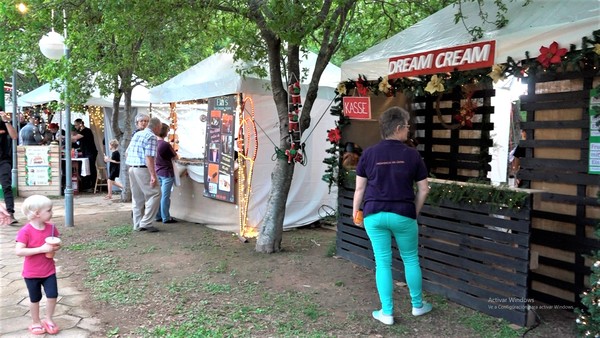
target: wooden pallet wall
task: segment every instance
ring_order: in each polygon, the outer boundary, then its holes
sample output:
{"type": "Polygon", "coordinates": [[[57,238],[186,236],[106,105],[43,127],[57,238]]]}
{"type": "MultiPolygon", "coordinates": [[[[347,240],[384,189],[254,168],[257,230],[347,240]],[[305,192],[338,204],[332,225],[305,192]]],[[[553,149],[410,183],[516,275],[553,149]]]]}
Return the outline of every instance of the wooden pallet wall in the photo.
{"type": "Polygon", "coordinates": [[[495,109],[491,105],[491,99],[494,95],[494,90],[488,89],[478,89],[473,92],[472,100],[477,106],[471,127],[464,126],[460,128],[450,129],[457,123],[453,118],[466,103],[466,94],[462,88],[456,87],[452,93],[443,95],[439,98],[430,96],[414,97],[411,109],[414,115],[416,138],[419,144],[419,149],[431,174],[438,178],[465,182],[471,179],[487,181],[487,174],[491,169],[489,164],[491,157],[489,149],[493,146],[493,141],[489,136],[494,127],[490,121],[495,109]]]}
{"type": "Polygon", "coordinates": [[[593,228],[600,218],[600,208],[597,197],[600,181],[600,175],[588,175],[588,161],[590,126],[589,111],[590,89],[600,85],[600,79],[596,71],[552,74],[529,79],[528,95],[521,97],[521,110],[527,111],[527,120],[520,124],[528,136],[519,144],[526,149],[526,157],[521,160],[521,169],[517,175],[528,188],[544,190],[543,194],[535,197],[532,214],[532,253],[539,256],[539,267],[531,272],[531,287],[533,297],[549,304],[575,306],[580,302],[580,294],[589,287],[590,262],[582,256],[600,248],[600,242],[593,235],[593,228]]]}
{"type": "MultiPolygon", "coordinates": [[[[435,206],[425,205],[419,217],[420,248],[419,252],[423,278],[423,289],[428,292],[442,295],[455,302],[463,305],[522,326],[526,325],[528,318],[527,306],[530,301],[528,293],[529,251],[530,228],[529,223],[530,211],[529,206],[518,211],[485,207],[445,203],[435,206]]],[[[353,189],[339,189],[339,217],[337,229],[337,254],[357,264],[371,269],[375,267],[371,245],[365,230],[352,224],[352,209],[353,189]]],[[[397,280],[404,280],[403,264],[396,245],[393,244],[393,277],[397,280]]]]}

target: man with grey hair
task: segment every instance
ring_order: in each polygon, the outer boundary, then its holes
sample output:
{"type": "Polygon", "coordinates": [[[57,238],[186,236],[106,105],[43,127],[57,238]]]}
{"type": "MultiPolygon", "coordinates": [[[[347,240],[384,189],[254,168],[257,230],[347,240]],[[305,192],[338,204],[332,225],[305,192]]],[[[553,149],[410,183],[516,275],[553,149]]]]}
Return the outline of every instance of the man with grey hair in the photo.
{"type": "Polygon", "coordinates": [[[155,158],[157,154],[157,140],[156,136],[160,131],[162,123],[158,118],[154,117],[149,119],[148,126],[144,129],[135,133],[126,151],[126,159],[125,163],[129,166],[128,170],[130,185],[132,193],[133,229],[137,231],[158,232],[159,230],[152,225],[160,204],[160,188],[157,178],[155,168],[155,158]]]}

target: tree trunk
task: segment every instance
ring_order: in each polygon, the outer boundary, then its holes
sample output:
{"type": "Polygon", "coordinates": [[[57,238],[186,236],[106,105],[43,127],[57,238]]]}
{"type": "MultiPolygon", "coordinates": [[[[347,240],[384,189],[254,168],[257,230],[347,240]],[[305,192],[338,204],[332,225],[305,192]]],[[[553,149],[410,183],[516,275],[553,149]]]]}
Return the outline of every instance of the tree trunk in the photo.
{"type": "Polygon", "coordinates": [[[290,188],[295,166],[294,164],[288,164],[286,160],[282,159],[278,159],[272,174],[272,184],[267,203],[267,211],[260,228],[258,238],[256,244],[256,251],[262,253],[271,253],[281,251],[281,245],[287,198],[290,188]]]}

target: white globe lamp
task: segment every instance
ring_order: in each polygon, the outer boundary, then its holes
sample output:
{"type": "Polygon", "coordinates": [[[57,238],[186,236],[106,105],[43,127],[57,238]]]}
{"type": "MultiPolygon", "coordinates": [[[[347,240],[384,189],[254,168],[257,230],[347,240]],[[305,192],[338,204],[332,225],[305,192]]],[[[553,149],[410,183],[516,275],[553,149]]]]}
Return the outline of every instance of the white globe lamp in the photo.
{"type": "Polygon", "coordinates": [[[40,50],[44,56],[52,60],[58,60],[65,55],[65,45],[64,38],[61,34],[51,31],[43,36],[40,40],[39,43],[40,50]]]}

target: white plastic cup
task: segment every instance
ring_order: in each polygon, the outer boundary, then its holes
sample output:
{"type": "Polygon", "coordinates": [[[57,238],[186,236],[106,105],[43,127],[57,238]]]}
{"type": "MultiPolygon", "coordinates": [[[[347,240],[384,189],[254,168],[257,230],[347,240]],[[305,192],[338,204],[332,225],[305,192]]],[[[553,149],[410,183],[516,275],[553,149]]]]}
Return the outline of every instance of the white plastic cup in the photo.
{"type": "MultiPolygon", "coordinates": [[[[57,237],[54,237],[50,236],[52,237],[47,237],[45,240],[46,243],[51,245],[55,247],[61,244],[61,239],[57,237]]],[[[46,257],[49,258],[53,258],[55,253],[55,251],[51,251],[53,252],[49,252],[45,253],[46,257]]]]}

